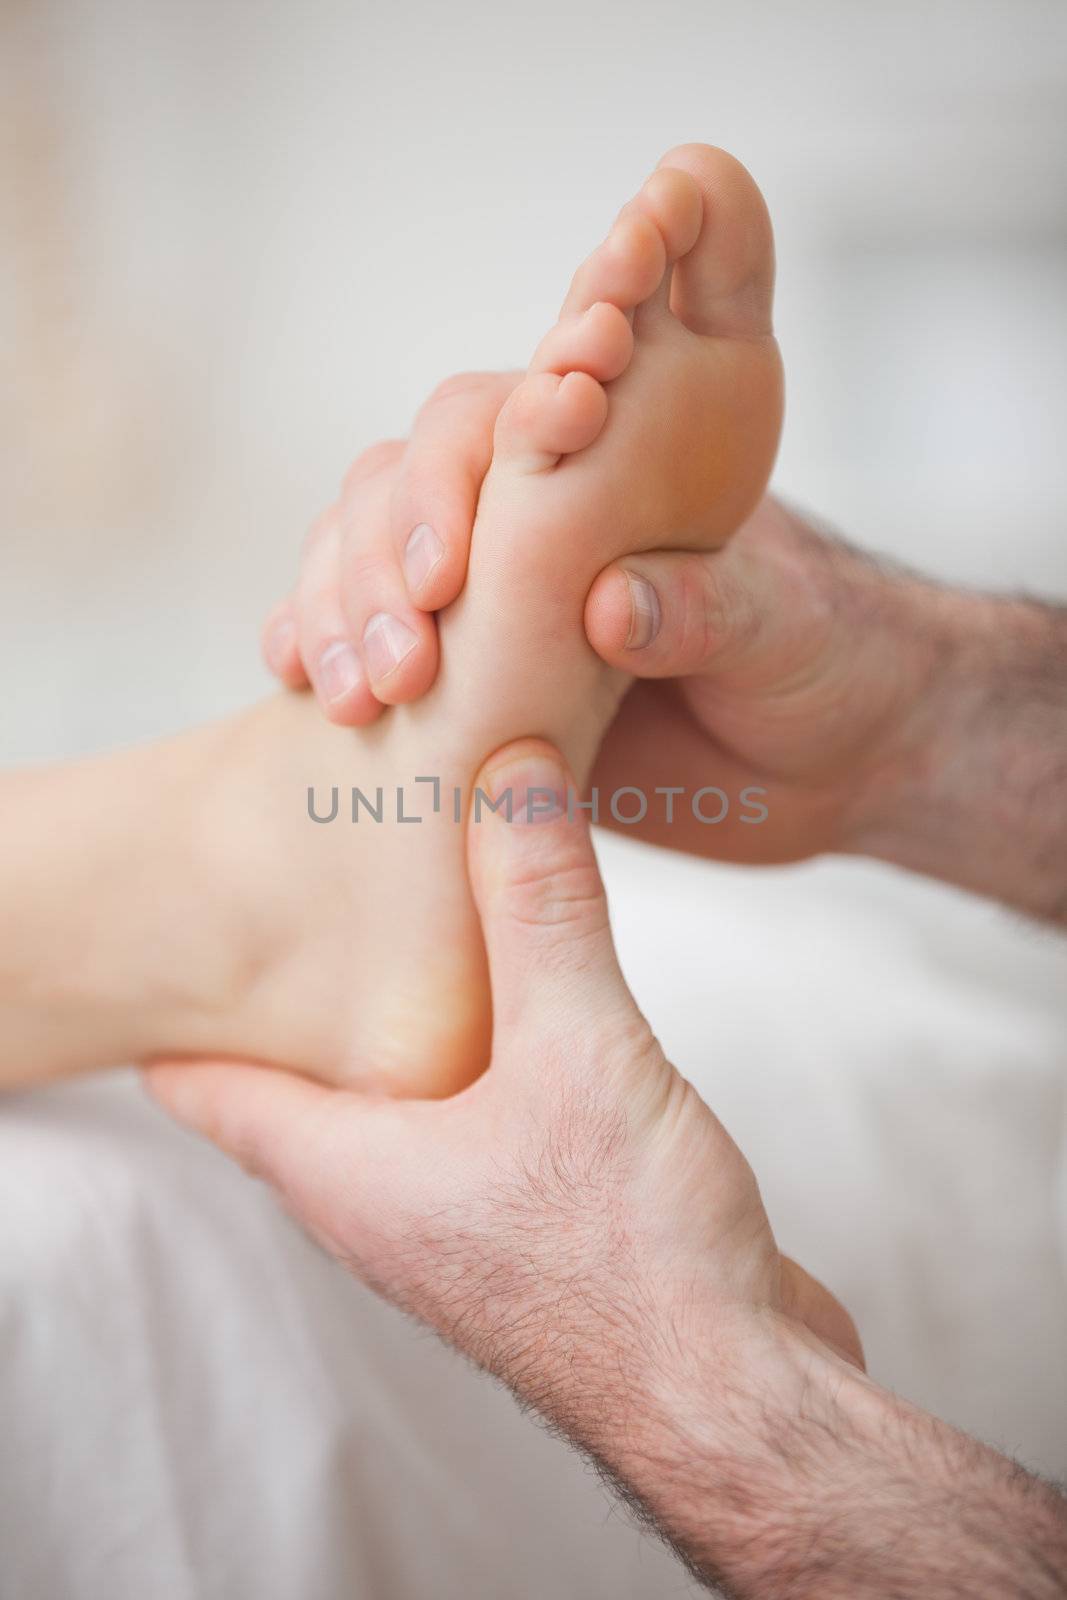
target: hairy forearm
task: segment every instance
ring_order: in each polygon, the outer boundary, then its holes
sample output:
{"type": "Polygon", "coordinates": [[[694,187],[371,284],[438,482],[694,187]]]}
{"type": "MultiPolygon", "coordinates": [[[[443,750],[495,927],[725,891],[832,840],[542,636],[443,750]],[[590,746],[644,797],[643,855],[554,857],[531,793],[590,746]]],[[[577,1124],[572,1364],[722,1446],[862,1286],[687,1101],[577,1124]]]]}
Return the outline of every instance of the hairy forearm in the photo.
{"type": "Polygon", "coordinates": [[[1020,600],[989,599],[914,584],[914,627],[937,644],[928,692],[905,736],[866,781],[852,848],[989,896],[1038,918],[1067,928],[1067,608],[1020,600]]]}
{"type": "Polygon", "coordinates": [[[615,1411],[611,1438],[600,1437],[591,1453],[631,1504],[675,1548],[704,1582],[739,1600],[893,1600],[976,1600],[981,1597],[1051,1600],[1067,1594],[1067,1504],[1058,1492],[983,1445],[897,1399],[811,1343],[786,1332],[763,1357],[747,1356],[735,1379],[694,1386],[691,1374],[675,1392],[661,1374],[654,1393],[615,1411]]]}
{"type": "Polygon", "coordinates": [[[723,1302],[721,1287],[676,1266],[683,1250],[657,1251],[654,1267],[642,1254],[642,1225],[609,1203],[610,1227],[605,1228],[598,1198],[568,1227],[565,1246],[544,1255],[540,1228],[520,1253],[501,1256],[488,1234],[477,1241],[430,1236],[414,1243],[418,1255],[433,1244],[433,1272],[413,1301],[449,1339],[506,1382],[522,1401],[584,1452],[643,1522],[670,1544],[703,1582],[735,1600],[1044,1600],[1067,1596],[1067,1500],[1001,1455],[885,1391],[788,1314],[723,1302]]]}

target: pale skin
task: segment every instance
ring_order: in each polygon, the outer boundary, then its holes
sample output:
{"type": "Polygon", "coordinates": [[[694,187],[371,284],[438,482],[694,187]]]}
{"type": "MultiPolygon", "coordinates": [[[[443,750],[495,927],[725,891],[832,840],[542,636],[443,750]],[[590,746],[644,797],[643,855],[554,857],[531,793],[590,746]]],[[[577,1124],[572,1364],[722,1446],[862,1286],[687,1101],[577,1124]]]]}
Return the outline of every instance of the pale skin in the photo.
{"type": "MultiPolygon", "coordinates": [[[[777,353],[769,336],[770,241],[759,193],[728,158],[686,146],[582,270],[528,379],[461,384],[440,398],[480,419],[458,457],[464,481],[418,508],[424,422],[398,476],[394,448],[356,465],[341,502],[364,529],[407,527],[384,555],[332,516],[319,525],[302,589],[325,603],[274,619],[269,646],[286,678],[306,665],[334,726],[304,694],[127,757],[15,777],[0,792],[6,838],[0,990],[6,1080],[170,1053],[252,1057],[373,1090],[445,1093],[483,1067],[489,1037],[483,926],[494,977],[493,1068],[473,1088],[440,1104],[331,1089],[257,1064],[160,1068],[152,1075],[161,1099],[273,1180],[313,1231],[368,1280],[461,1344],[605,1465],[695,1564],[740,1595],[898,1593],[905,1557],[922,1594],[1057,1593],[1051,1575],[1062,1561],[1062,1504],[1052,1493],[965,1438],[883,1394],[858,1372],[859,1342],[837,1302],[776,1250],[749,1168],[705,1106],[664,1060],[624,991],[582,823],[468,829],[477,908],[469,896],[464,830],[379,834],[372,855],[345,829],[314,829],[303,810],[306,785],[406,781],[435,762],[469,787],[486,750],[520,732],[549,733],[583,785],[604,727],[612,725],[597,774],[634,758],[653,730],[664,758],[737,762],[775,781],[794,810],[760,848],[772,859],[864,847],[964,882],[972,857],[960,818],[987,837],[1013,806],[1029,830],[1016,829],[970,885],[1046,916],[1062,915],[1056,654],[1062,619],[1036,606],[995,613],[1009,651],[994,652],[997,694],[1022,697],[1023,718],[981,717],[983,642],[1005,641],[985,607],[981,627],[959,596],[935,606],[929,586],[883,580],[765,502],[716,561],[732,527],[756,506],[773,454],[780,404],[777,353]],[[1009,780],[975,811],[961,761],[996,762],[1008,737],[1009,780]],[[900,608],[931,628],[915,667],[891,646],[908,634],[900,608]],[[454,584],[437,657],[433,583],[454,584]],[[426,567],[427,539],[451,502],[442,557],[426,567]],[[391,943],[405,889],[418,913],[391,943]],[[403,551],[419,604],[403,591],[403,551]]],[[[482,776],[487,787],[516,770],[504,755],[482,776]]]]}

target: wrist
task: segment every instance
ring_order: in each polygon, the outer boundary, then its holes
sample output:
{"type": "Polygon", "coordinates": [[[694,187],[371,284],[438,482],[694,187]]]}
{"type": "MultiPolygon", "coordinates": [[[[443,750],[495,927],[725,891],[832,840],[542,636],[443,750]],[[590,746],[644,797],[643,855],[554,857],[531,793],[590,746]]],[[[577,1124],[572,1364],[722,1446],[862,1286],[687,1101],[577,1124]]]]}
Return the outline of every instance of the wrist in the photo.
{"type": "Polygon", "coordinates": [[[625,1461],[609,1463],[697,1572],[740,1600],[849,1600],[921,1593],[927,1600],[991,1593],[1053,1599],[1067,1566],[1067,1506],[1060,1495],[995,1452],[887,1392],[786,1317],[764,1313],[747,1318],[725,1345],[732,1353],[719,1362],[721,1328],[709,1329],[699,1351],[716,1350],[715,1373],[698,1388],[689,1380],[675,1390],[661,1384],[632,1435],[625,1461]]]}
{"type": "Polygon", "coordinates": [[[948,757],[948,740],[956,738],[956,728],[973,688],[969,671],[970,640],[980,620],[974,609],[979,600],[908,575],[878,577],[879,673],[894,684],[886,713],[881,717],[851,775],[841,813],[837,848],[840,852],[894,858],[895,849],[907,850],[907,839],[921,830],[930,792],[939,786],[939,774],[948,757]]]}
{"type": "Polygon", "coordinates": [[[911,646],[925,665],[914,690],[858,780],[845,820],[841,849],[847,853],[865,854],[1002,899],[1036,915],[1062,919],[1067,911],[1067,880],[1064,873],[1063,801],[1067,796],[1067,740],[1064,735],[1063,705],[1067,699],[1067,612],[1033,601],[987,597],[914,582],[908,586],[911,646]]]}
{"type": "Polygon", "coordinates": [[[822,1568],[814,1528],[820,1518],[830,1519],[835,1465],[844,1432],[842,1420],[864,1401],[868,1380],[790,1319],[766,1310],[716,1322],[684,1346],[686,1359],[666,1372],[658,1369],[612,1469],[695,1570],[740,1600],[816,1595],[825,1600],[839,1592],[820,1582],[809,1588],[806,1567],[813,1555],[822,1568]]]}

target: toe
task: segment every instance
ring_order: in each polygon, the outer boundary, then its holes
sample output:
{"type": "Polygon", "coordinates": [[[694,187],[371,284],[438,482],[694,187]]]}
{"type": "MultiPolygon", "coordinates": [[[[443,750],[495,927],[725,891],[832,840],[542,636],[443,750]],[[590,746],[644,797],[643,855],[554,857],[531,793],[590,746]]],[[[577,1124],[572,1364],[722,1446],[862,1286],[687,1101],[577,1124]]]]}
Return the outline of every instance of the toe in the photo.
{"type": "Polygon", "coordinates": [[[661,167],[651,175],[638,194],[624,209],[622,215],[639,214],[652,220],[663,241],[667,262],[671,264],[694,248],[699,236],[703,218],[703,199],[699,186],[690,174],[681,170],[661,167]]]}
{"type": "Polygon", "coordinates": [[[607,302],[597,302],[579,316],[563,318],[542,340],[530,364],[530,371],[555,373],[561,376],[571,371],[580,371],[603,383],[619,377],[629,363],[633,350],[633,330],[627,315],[616,306],[607,302]]]}
{"type": "Polygon", "coordinates": [[[619,217],[607,238],[578,269],[562,309],[563,315],[584,311],[598,301],[610,302],[624,311],[629,311],[652,294],[661,280],[666,266],[666,255],[663,238],[654,220],[643,212],[627,208],[619,217]]]}
{"type": "Polygon", "coordinates": [[[702,220],[698,236],[690,249],[679,257],[673,269],[670,298],[671,310],[696,333],[740,337],[760,337],[771,333],[774,274],[773,236],[767,208],[760,191],[746,169],[725,151],[701,144],[687,144],[668,152],[658,166],[661,177],[668,171],[683,173],[696,185],[702,200],[702,220]]]}
{"type": "Polygon", "coordinates": [[[494,438],[494,465],[525,474],[541,472],[553,468],[562,456],[586,448],[599,434],[607,417],[608,401],[603,387],[593,378],[582,371],[573,371],[562,377],[546,372],[531,374],[513,393],[499,415],[494,438]]]}

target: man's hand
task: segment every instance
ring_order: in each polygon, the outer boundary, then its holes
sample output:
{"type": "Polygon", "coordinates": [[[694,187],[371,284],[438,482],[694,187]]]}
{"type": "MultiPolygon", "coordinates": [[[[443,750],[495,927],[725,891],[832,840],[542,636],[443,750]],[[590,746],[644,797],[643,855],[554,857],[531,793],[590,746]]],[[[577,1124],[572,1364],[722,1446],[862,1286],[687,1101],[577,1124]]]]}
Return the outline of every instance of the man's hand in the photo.
{"type": "Polygon", "coordinates": [[[614,954],[603,891],[582,813],[568,819],[567,778],[550,749],[528,742],[498,754],[478,782],[495,803],[510,790],[513,822],[485,807],[469,823],[470,867],[490,961],[496,1020],[492,1067],[472,1088],[445,1102],[371,1100],[258,1066],[219,1063],[152,1067],[147,1081],[165,1107],[277,1187],[286,1205],[343,1264],[508,1384],[516,1395],[587,1452],[704,1579],[744,1598],[800,1597],[1056,1595],[1067,1546],[1062,1501],[996,1455],[880,1391],[862,1375],[860,1346],[848,1315],[826,1290],[778,1252],[751,1168],[707,1106],[666,1060],[628,993],[614,954]]]}

